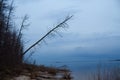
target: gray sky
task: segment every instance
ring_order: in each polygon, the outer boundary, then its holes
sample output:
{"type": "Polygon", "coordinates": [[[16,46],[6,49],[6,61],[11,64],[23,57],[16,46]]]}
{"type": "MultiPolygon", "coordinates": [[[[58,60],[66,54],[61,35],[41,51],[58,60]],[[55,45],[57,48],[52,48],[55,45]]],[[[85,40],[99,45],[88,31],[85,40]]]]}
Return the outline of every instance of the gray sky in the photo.
{"type": "Polygon", "coordinates": [[[28,46],[38,39],[43,35],[50,29],[61,21],[68,15],[74,15],[74,17],[68,22],[69,26],[70,26],[68,30],[63,30],[59,33],[61,33],[63,37],[55,37],[55,39],[48,38],[46,41],[47,41],[47,45],[43,44],[41,46],[37,51],[42,53],[54,53],[58,52],[58,51],[62,53],[63,52],[77,51],[80,53],[84,53],[86,50],[91,53],[109,53],[113,51],[115,51],[112,53],[119,52],[120,52],[120,26],[120,1],[118,0],[17,0],[15,6],[16,4],[16,10],[15,14],[20,17],[25,16],[23,15],[28,14],[30,18],[29,19],[29,23],[30,21],[31,25],[28,30],[25,33],[26,40],[30,40],[28,46]]]}

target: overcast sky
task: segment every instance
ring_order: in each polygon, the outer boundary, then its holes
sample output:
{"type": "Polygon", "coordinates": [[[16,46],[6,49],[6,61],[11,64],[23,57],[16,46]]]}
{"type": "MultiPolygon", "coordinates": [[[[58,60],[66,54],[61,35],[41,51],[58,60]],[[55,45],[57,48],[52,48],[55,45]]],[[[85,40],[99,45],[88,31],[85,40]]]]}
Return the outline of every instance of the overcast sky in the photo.
{"type": "Polygon", "coordinates": [[[48,45],[42,44],[38,50],[36,49],[38,52],[51,53],[57,53],[58,51],[62,53],[63,52],[77,51],[80,53],[84,53],[87,51],[91,53],[115,53],[120,52],[120,1],[118,0],[16,0],[15,2],[16,10],[15,15],[18,17],[22,17],[26,14],[30,15],[29,16],[29,20],[28,20],[31,24],[28,29],[25,33],[26,40],[30,41],[29,42],[28,46],[41,37],[50,29],[57,24],[63,20],[64,20],[65,17],[69,15],[74,15],[74,17],[68,22],[69,26],[69,29],[60,31],[60,35],[61,33],[63,37],[62,38],[58,36],[54,38],[53,39],[49,38],[46,40],[47,44],[48,45]]]}

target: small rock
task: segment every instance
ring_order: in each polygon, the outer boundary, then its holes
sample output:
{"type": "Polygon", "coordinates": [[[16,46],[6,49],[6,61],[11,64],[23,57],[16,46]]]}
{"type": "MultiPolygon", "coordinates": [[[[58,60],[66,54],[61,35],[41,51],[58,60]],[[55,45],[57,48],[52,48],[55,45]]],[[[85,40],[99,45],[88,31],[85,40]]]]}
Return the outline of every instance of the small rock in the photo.
{"type": "Polygon", "coordinates": [[[39,77],[37,77],[36,80],[43,80],[39,77]]]}
{"type": "Polygon", "coordinates": [[[30,79],[33,80],[37,80],[35,79],[30,79]]]}
{"type": "Polygon", "coordinates": [[[30,76],[32,74],[30,73],[21,73],[21,75],[30,76]]]}
{"type": "Polygon", "coordinates": [[[12,80],[30,80],[30,77],[26,76],[23,75],[23,76],[16,77],[12,80]]]}

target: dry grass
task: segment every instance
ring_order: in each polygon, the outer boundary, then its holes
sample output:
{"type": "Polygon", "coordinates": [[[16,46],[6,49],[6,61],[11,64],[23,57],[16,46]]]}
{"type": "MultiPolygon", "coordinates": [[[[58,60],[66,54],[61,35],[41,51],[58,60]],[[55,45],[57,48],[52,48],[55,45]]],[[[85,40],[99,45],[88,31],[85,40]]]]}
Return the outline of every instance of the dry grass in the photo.
{"type": "Polygon", "coordinates": [[[19,65],[14,68],[5,67],[4,69],[1,69],[0,74],[0,80],[10,80],[8,79],[16,76],[23,75],[29,76],[31,79],[35,79],[37,77],[54,78],[55,78],[55,76],[59,73],[61,73],[63,77],[61,77],[62,79],[71,80],[71,78],[72,78],[69,70],[68,69],[64,70],[66,69],[62,69],[54,67],[47,67],[43,65],[37,66],[38,65],[28,64],[21,64],[23,65],[19,65]]]}
{"type": "Polygon", "coordinates": [[[116,67],[109,69],[105,69],[103,70],[99,68],[94,74],[89,77],[92,77],[88,80],[120,80],[120,67],[116,67]]]}

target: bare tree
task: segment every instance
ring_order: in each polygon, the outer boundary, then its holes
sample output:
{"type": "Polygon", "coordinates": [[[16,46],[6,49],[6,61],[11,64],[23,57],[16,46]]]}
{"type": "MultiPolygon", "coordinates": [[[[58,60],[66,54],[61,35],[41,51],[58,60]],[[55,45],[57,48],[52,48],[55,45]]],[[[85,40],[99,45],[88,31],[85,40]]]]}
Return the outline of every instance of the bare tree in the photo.
{"type": "Polygon", "coordinates": [[[9,25],[10,22],[13,9],[13,2],[15,1],[12,0],[11,4],[9,8],[9,11],[7,19],[6,32],[8,31],[9,25]]]}
{"type": "Polygon", "coordinates": [[[42,37],[32,45],[29,47],[27,48],[29,49],[24,50],[24,44],[22,34],[24,33],[22,32],[26,26],[29,26],[29,24],[26,24],[26,20],[29,18],[26,16],[24,17],[21,24],[20,29],[17,29],[16,26],[12,25],[14,24],[13,18],[12,14],[13,16],[13,8],[14,10],[13,4],[13,0],[10,1],[12,1],[10,5],[7,3],[9,3],[8,0],[0,0],[0,66],[6,65],[4,66],[9,66],[13,67],[15,65],[19,65],[23,63],[23,61],[24,55],[34,47],[40,43],[42,42],[40,41],[44,41],[47,36],[52,35],[53,32],[57,32],[57,30],[61,29],[59,28],[63,28],[67,27],[67,23],[66,23],[70,18],[71,20],[72,16],[69,16],[64,19],[66,20],[64,20],[56,26],[49,31],[42,37]]]}
{"type": "Polygon", "coordinates": [[[65,20],[60,23],[49,31],[41,38],[32,45],[27,49],[23,52],[23,56],[24,55],[34,47],[40,43],[42,41],[48,36],[54,32],[56,32],[56,30],[60,28],[64,28],[68,25],[67,24],[66,22],[72,18],[72,16],[69,16],[65,18],[65,20]]]}

